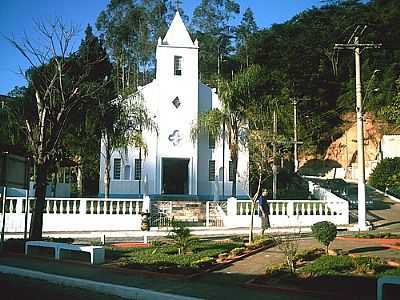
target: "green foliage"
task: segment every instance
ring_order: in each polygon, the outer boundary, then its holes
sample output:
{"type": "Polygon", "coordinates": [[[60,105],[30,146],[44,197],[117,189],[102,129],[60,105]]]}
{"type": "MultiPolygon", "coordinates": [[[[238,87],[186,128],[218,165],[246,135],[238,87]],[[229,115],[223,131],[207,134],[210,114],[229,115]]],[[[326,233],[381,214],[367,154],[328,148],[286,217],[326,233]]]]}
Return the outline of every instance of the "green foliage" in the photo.
{"type": "Polygon", "coordinates": [[[314,248],[312,249],[307,249],[302,252],[297,254],[295,258],[296,261],[312,261],[322,256],[325,252],[325,251],[320,248],[314,248]]]}
{"type": "Polygon", "coordinates": [[[208,265],[213,265],[211,264],[215,263],[215,258],[209,257],[203,257],[203,258],[196,260],[192,262],[191,261],[191,266],[196,268],[208,265]]]}
{"type": "Polygon", "coordinates": [[[168,236],[174,241],[174,245],[176,246],[178,250],[178,254],[182,255],[185,254],[196,241],[196,239],[192,236],[189,228],[185,227],[184,222],[174,221],[172,225],[173,227],[170,232],[168,236]]]}
{"type": "Polygon", "coordinates": [[[336,225],[330,222],[326,221],[322,221],[314,224],[311,226],[313,236],[323,245],[326,246],[326,252],[328,252],[328,249],[331,242],[335,239],[337,234],[337,230],[336,225]]]}
{"type": "Polygon", "coordinates": [[[75,241],[74,240],[73,238],[60,238],[48,237],[44,237],[43,240],[46,241],[50,242],[65,243],[71,244],[75,241]]]}
{"type": "Polygon", "coordinates": [[[265,270],[265,275],[269,277],[275,277],[283,275],[287,275],[291,272],[289,272],[286,264],[278,264],[280,265],[272,266],[267,266],[265,270]]]}
{"type": "Polygon", "coordinates": [[[178,269],[186,270],[197,269],[210,264],[214,263],[216,258],[222,253],[230,252],[232,249],[241,247],[243,243],[226,243],[207,241],[198,241],[192,245],[191,252],[184,255],[179,255],[177,246],[174,244],[162,243],[158,245],[147,248],[133,248],[121,250],[114,249],[110,250],[107,250],[107,255],[110,259],[117,260],[120,266],[131,268],[147,268],[153,270],[157,270],[161,271],[171,269],[178,269]]]}
{"type": "Polygon", "coordinates": [[[285,258],[285,262],[288,269],[293,274],[296,270],[296,258],[299,245],[299,241],[301,237],[301,233],[299,230],[299,233],[290,233],[282,234],[278,236],[273,236],[274,240],[277,245],[278,249],[282,252],[285,258]]]}
{"type": "MultiPolygon", "coordinates": [[[[240,8],[235,0],[201,0],[200,4],[194,9],[191,25],[194,32],[194,36],[198,39],[201,46],[199,50],[199,67],[202,79],[209,83],[214,74],[217,74],[218,70],[218,58],[222,62],[224,57],[229,57],[232,51],[232,41],[234,30],[233,26],[231,25],[234,18],[240,12],[240,8]]],[[[229,74],[231,72],[225,72],[229,74]]]]}
{"type": "Polygon", "coordinates": [[[371,256],[357,256],[353,258],[353,263],[355,268],[355,272],[363,274],[369,273],[373,273],[381,267],[383,263],[381,259],[379,257],[371,256]]]}
{"type": "Polygon", "coordinates": [[[246,246],[250,250],[258,249],[258,248],[270,245],[274,243],[275,242],[273,238],[268,236],[261,235],[255,236],[254,241],[246,246]]]}
{"type": "MultiPolygon", "coordinates": [[[[394,84],[399,77],[399,38],[400,2],[395,0],[387,1],[340,1],[319,7],[314,7],[297,15],[285,23],[275,24],[269,28],[256,32],[249,41],[250,61],[263,66],[266,70],[264,87],[267,94],[279,96],[283,96],[283,89],[289,88],[290,96],[307,96],[313,100],[299,102],[298,111],[303,115],[299,124],[299,139],[304,142],[300,150],[316,157],[324,155],[327,146],[343,132],[341,114],[354,111],[354,55],[341,51],[339,61],[333,49],[334,43],[346,43],[355,28],[354,20],[360,23],[372,23],[380,25],[368,28],[363,39],[383,43],[384,50],[370,50],[362,53],[362,78],[366,78],[363,84],[366,90],[366,109],[375,113],[392,103],[395,109],[397,99],[394,84]],[[372,78],[375,69],[383,70],[372,78]]],[[[391,111],[390,116],[398,119],[398,114],[391,111]]],[[[284,106],[290,107],[291,103],[287,101],[284,106]]],[[[292,135],[289,130],[284,133],[292,135]]]]}
{"type": "Polygon", "coordinates": [[[219,96],[221,101],[221,107],[209,111],[201,115],[197,121],[193,126],[191,132],[192,139],[196,138],[200,135],[208,132],[218,140],[221,140],[224,135],[229,144],[230,156],[233,163],[233,173],[235,174],[232,185],[232,195],[236,197],[236,177],[238,161],[238,154],[241,147],[247,147],[248,140],[247,135],[249,118],[248,111],[249,104],[256,104],[259,99],[259,85],[262,77],[260,66],[253,65],[238,73],[230,80],[220,80],[219,96]]]}
{"type": "Polygon", "coordinates": [[[298,270],[300,273],[304,273],[309,274],[312,276],[334,275],[338,273],[347,272],[353,268],[353,261],[351,257],[347,256],[321,256],[304,267],[298,270]]]}
{"type": "Polygon", "coordinates": [[[246,249],[245,247],[238,247],[240,248],[235,248],[230,251],[231,256],[236,257],[234,256],[238,256],[244,253],[246,249]]]}
{"type": "Polygon", "coordinates": [[[381,238],[388,239],[399,239],[400,237],[400,235],[399,234],[395,234],[388,232],[385,232],[381,233],[360,233],[354,234],[354,237],[359,238],[376,239],[376,238],[381,239],[381,238]]]}
{"type": "Polygon", "coordinates": [[[369,178],[368,183],[378,189],[385,191],[386,187],[391,188],[400,188],[400,160],[399,156],[394,158],[386,158],[379,162],[372,173],[369,178]]]}
{"type": "Polygon", "coordinates": [[[398,267],[396,268],[389,268],[383,272],[380,273],[379,276],[400,276],[400,268],[398,267]]]}

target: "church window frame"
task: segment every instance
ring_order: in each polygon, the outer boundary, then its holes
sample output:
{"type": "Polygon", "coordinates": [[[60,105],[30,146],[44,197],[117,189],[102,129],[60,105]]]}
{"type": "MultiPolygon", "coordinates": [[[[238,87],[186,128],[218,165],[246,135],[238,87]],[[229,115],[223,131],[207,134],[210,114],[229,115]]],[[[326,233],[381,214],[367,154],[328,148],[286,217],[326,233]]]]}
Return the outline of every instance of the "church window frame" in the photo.
{"type": "Polygon", "coordinates": [[[141,180],[142,170],[142,159],[135,159],[135,166],[134,179],[137,180],[141,180]]]}
{"type": "Polygon", "coordinates": [[[235,176],[233,168],[233,161],[229,161],[229,168],[228,173],[229,181],[233,181],[235,176]]]}
{"type": "Polygon", "coordinates": [[[216,167],[215,163],[215,160],[209,160],[208,163],[208,176],[209,181],[214,181],[216,180],[215,165],[216,167]]]}
{"type": "Polygon", "coordinates": [[[175,55],[174,58],[174,75],[177,76],[182,76],[182,71],[183,57],[178,55],[175,55]]]}
{"type": "Polygon", "coordinates": [[[209,149],[215,149],[216,141],[215,137],[210,133],[208,135],[208,145],[209,149]]]}
{"type": "Polygon", "coordinates": [[[122,162],[121,158],[114,158],[113,163],[113,180],[121,180],[121,168],[122,162]]]}

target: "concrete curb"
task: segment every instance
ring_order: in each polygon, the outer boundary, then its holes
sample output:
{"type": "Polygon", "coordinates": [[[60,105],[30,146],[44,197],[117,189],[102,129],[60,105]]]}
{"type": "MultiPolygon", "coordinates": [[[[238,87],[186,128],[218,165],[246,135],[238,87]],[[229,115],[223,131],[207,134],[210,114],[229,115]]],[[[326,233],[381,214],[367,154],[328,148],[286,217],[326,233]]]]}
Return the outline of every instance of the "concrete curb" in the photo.
{"type": "Polygon", "coordinates": [[[0,265],[0,273],[10,274],[20,276],[43,280],[51,283],[60,284],[65,286],[76,287],[110,295],[117,296],[127,299],[141,299],[161,300],[165,299],[176,300],[198,300],[202,298],[197,298],[177,295],[138,288],[112,284],[71,277],[63,276],[47,273],[25,269],[0,265]]]}

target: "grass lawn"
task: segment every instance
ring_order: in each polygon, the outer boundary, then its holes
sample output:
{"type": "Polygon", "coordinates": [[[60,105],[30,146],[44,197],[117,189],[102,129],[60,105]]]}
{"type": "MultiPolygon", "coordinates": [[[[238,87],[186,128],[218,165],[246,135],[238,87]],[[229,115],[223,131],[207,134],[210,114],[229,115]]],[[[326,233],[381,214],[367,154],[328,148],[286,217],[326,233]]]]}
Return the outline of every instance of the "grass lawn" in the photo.
{"type": "Polygon", "coordinates": [[[106,295],[82,289],[62,286],[61,285],[53,284],[38,280],[12,275],[0,274],[0,298],[6,300],[23,300],[27,299],[32,300],[103,300],[122,300],[122,298],[114,296],[106,295]]]}
{"type": "MultiPolygon", "coordinates": [[[[388,275],[400,276],[400,268],[390,266],[383,260],[375,256],[351,256],[344,254],[333,256],[325,255],[323,249],[313,249],[305,251],[297,256],[297,268],[295,273],[290,273],[285,264],[267,268],[265,276],[258,278],[255,282],[262,285],[269,286],[274,285],[294,289],[299,288],[303,290],[323,293],[340,294],[340,299],[348,299],[342,297],[342,295],[351,297],[361,297],[353,299],[375,299],[376,291],[376,279],[381,276],[388,275]]],[[[396,292],[399,292],[399,287],[396,292]]]]}
{"type": "Polygon", "coordinates": [[[268,238],[258,239],[252,246],[246,246],[244,242],[240,241],[224,240],[219,241],[203,240],[196,240],[185,254],[179,254],[177,246],[172,242],[165,241],[153,243],[150,247],[144,248],[140,247],[123,249],[109,248],[106,251],[106,259],[109,263],[114,264],[124,268],[143,269],[151,271],[184,274],[196,273],[200,270],[209,268],[216,264],[228,259],[231,259],[245,253],[263,246],[272,241],[268,238]]]}
{"type": "Polygon", "coordinates": [[[228,256],[230,251],[237,248],[241,248],[245,245],[240,242],[231,242],[197,241],[186,254],[178,254],[178,248],[172,244],[163,242],[153,244],[147,248],[143,248],[111,249],[107,249],[106,253],[107,261],[111,260],[113,263],[117,263],[120,267],[144,269],[154,271],[158,271],[178,273],[192,273],[216,263],[216,260],[221,253],[226,253],[228,256]]]}

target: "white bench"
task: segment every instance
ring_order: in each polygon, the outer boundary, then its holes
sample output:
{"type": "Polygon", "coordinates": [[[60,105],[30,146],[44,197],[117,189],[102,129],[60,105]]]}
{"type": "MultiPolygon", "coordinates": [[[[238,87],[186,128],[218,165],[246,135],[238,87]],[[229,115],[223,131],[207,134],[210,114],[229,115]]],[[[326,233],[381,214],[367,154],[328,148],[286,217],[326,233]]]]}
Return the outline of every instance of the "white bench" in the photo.
{"type": "Polygon", "coordinates": [[[60,250],[64,250],[79,251],[86,252],[90,253],[91,257],[91,264],[99,264],[104,263],[105,259],[105,251],[104,247],[98,246],[88,246],[78,245],[63,243],[52,242],[38,241],[29,241],[25,243],[25,255],[28,255],[28,247],[37,247],[54,248],[55,256],[55,260],[60,260],[60,250]]]}
{"type": "Polygon", "coordinates": [[[398,276],[382,276],[384,277],[380,277],[377,282],[377,300],[386,300],[384,299],[383,298],[383,289],[385,284],[396,285],[400,285],[400,277],[398,276]]]}

